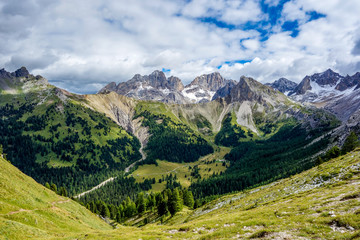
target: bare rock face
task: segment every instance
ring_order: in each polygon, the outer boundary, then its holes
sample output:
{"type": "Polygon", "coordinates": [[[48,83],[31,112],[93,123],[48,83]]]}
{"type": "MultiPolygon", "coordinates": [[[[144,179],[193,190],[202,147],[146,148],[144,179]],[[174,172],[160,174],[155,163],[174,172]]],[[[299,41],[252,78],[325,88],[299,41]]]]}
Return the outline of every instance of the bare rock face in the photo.
{"type": "Polygon", "coordinates": [[[166,78],[165,74],[161,71],[155,71],[149,75],[143,75],[137,74],[131,79],[125,82],[121,82],[117,86],[115,82],[110,83],[98,92],[101,93],[107,93],[112,91],[124,96],[131,97],[136,99],[145,100],[150,100],[166,102],[173,103],[183,103],[185,100],[180,91],[184,89],[184,87],[180,79],[174,76],[166,78]]]}
{"type": "Polygon", "coordinates": [[[312,89],[312,88],[310,84],[311,78],[312,77],[306,76],[294,90],[293,92],[288,95],[292,95],[294,94],[298,95],[301,95],[307,93],[305,92],[312,89]]]}
{"type": "Polygon", "coordinates": [[[195,78],[191,83],[186,86],[182,92],[184,96],[190,98],[193,103],[204,102],[208,102],[220,97],[225,97],[225,93],[229,93],[231,88],[235,85],[235,81],[226,79],[221,76],[219,72],[215,72],[210,74],[204,74],[200,76],[195,78]],[[221,89],[221,91],[217,93],[221,89]]]}
{"type": "Polygon", "coordinates": [[[268,96],[269,95],[278,95],[275,90],[270,87],[266,86],[255,80],[254,79],[243,76],[240,79],[239,83],[231,89],[230,93],[226,98],[227,102],[239,102],[248,101],[253,102],[264,103],[265,102],[264,97],[268,96]]]}
{"type": "Polygon", "coordinates": [[[217,90],[225,85],[227,81],[217,72],[213,72],[215,73],[208,74],[204,74],[200,76],[195,78],[190,84],[186,86],[188,88],[192,86],[196,86],[204,90],[214,91],[218,91],[217,90]]]}
{"type": "Polygon", "coordinates": [[[182,82],[178,77],[172,76],[167,79],[168,83],[168,88],[176,91],[182,91],[184,88],[184,86],[182,82]]]}
{"type": "Polygon", "coordinates": [[[328,86],[333,86],[337,85],[338,82],[344,78],[344,77],[340,75],[341,74],[335,72],[330,69],[329,69],[322,73],[317,73],[311,76],[311,80],[315,82],[321,86],[330,85],[328,86]]]}
{"type": "Polygon", "coordinates": [[[36,76],[33,75],[29,73],[29,71],[24,67],[22,67],[11,73],[6,71],[5,69],[1,69],[0,72],[0,89],[7,91],[10,93],[15,93],[17,88],[22,88],[26,93],[26,91],[30,91],[30,89],[46,89],[49,85],[47,80],[41,76],[40,75],[36,76]]]}
{"type": "Polygon", "coordinates": [[[335,89],[340,91],[344,91],[355,86],[358,86],[355,88],[359,88],[360,86],[360,72],[358,72],[352,76],[347,75],[345,78],[343,78],[341,82],[337,85],[335,89]]]}
{"type": "Polygon", "coordinates": [[[223,98],[230,94],[231,90],[237,83],[237,82],[233,80],[229,80],[224,86],[217,90],[215,94],[212,99],[213,100],[220,98],[223,98]]]}
{"type": "Polygon", "coordinates": [[[18,78],[21,77],[25,77],[29,76],[29,72],[28,71],[25,67],[21,67],[21,68],[12,73],[11,75],[18,78]]]}
{"type": "Polygon", "coordinates": [[[298,85],[298,84],[289,80],[285,78],[281,78],[271,83],[264,84],[278,90],[283,93],[288,93],[293,92],[298,85]]]}
{"type": "Polygon", "coordinates": [[[131,79],[126,82],[122,82],[117,85],[113,82],[107,85],[99,91],[100,94],[112,92],[112,91],[125,96],[135,98],[135,99],[146,100],[160,101],[168,103],[175,103],[179,104],[194,103],[211,101],[216,91],[233,80],[226,80],[218,73],[205,74],[194,79],[190,84],[185,87],[179,78],[174,76],[167,78],[162,71],[155,71],[149,75],[143,75],[137,74],[131,79]]]}

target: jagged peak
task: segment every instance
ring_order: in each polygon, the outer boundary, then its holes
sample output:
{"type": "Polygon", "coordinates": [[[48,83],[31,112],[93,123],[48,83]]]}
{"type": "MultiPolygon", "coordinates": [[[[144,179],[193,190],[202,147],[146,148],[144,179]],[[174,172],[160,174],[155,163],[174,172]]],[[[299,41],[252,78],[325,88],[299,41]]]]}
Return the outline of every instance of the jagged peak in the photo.
{"type": "Polygon", "coordinates": [[[26,77],[30,75],[30,74],[26,67],[22,66],[22,67],[18,69],[14,72],[11,74],[14,75],[16,77],[26,77]]]}

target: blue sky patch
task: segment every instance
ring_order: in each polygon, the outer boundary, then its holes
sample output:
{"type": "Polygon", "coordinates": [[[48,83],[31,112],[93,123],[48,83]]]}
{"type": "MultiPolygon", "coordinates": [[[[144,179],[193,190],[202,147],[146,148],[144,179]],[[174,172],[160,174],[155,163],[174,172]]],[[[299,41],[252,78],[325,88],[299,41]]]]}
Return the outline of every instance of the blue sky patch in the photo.
{"type": "Polygon", "coordinates": [[[327,15],[314,11],[310,11],[306,12],[306,15],[310,17],[308,21],[311,21],[316,20],[320,18],[325,18],[326,16],[327,15]]]}
{"type": "Polygon", "coordinates": [[[282,28],[283,31],[289,31],[291,32],[290,36],[293,37],[297,37],[299,33],[299,24],[297,20],[293,21],[287,21],[283,23],[282,28]]]}
{"type": "Polygon", "coordinates": [[[162,68],[162,72],[167,73],[168,73],[172,70],[170,69],[162,68]]]}

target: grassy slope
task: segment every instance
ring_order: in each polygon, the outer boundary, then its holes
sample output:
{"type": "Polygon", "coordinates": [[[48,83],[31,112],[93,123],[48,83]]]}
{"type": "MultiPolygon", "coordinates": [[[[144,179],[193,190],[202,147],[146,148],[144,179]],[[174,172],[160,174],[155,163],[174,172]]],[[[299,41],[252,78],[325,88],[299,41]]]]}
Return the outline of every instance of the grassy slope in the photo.
{"type": "MultiPolygon", "coordinates": [[[[149,224],[140,228],[141,232],[133,231],[121,237],[128,239],[155,239],[166,239],[170,238],[177,239],[271,239],[360,239],[360,192],[359,188],[360,182],[360,151],[355,151],[297,175],[261,187],[220,198],[194,211],[184,210],[166,221],[163,225],[149,224]]],[[[106,239],[117,239],[117,234],[122,234],[124,228],[106,234],[106,239]]],[[[95,233],[90,237],[95,239],[104,237],[103,233],[95,233]]]]}
{"type": "Polygon", "coordinates": [[[110,226],[82,206],[68,198],[61,197],[37,183],[31,178],[25,175],[0,156],[0,235],[0,239],[26,239],[30,238],[41,239],[49,239],[51,238],[58,239],[75,235],[79,232],[91,232],[95,230],[108,230],[112,229],[110,226]]]}
{"type": "Polygon", "coordinates": [[[199,209],[192,211],[185,209],[163,225],[150,224],[140,228],[126,227],[120,226],[115,230],[110,230],[108,226],[84,208],[74,202],[58,196],[38,184],[1,158],[0,181],[1,185],[0,231],[0,235],[9,239],[22,239],[26,238],[45,239],[77,238],[84,239],[164,239],[171,236],[175,239],[189,238],[194,239],[228,239],[233,237],[244,238],[255,238],[259,237],[270,238],[305,239],[357,239],[360,235],[360,193],[359,189],[360,179],[360,151],[355,151],[294,176],[277,182],[254,189],[223,197],[210,203],[199,209]],[[30,210],[9,214],[20,209],[30,210]]]}

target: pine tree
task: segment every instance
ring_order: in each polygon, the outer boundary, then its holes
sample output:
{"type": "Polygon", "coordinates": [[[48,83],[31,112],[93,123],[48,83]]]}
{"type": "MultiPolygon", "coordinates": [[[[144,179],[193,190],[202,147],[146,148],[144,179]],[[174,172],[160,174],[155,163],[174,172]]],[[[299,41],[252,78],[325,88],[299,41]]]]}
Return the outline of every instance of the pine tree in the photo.
{"type": "Polygon", "coordinates": [[[110,217],[110,212],[108,207],[103,201],[102,204],[102,208],[100,214],[101,216],[106,217],[110,217]]]}
{"type": "Polygon", "coordinates": [[[168,207],[170,214],[173,216],[178,212],[182,210],[182,206],[181,199],[179,195],[178,189],[176,188],[175,188],[172,193],[170,197],[169,195],[168,207]]]}
{"type": "Polygon", "coordinates": [[[193,208],[194,206],[194,198],[192,192],[185,189],[183,194],[184,200],[184,205],[188,206],[189,208],[193,208]]]}
{"type": "Polygon", "coordinates": [[[47,188],[50,189],[50,185],[47,181],[45,184],[46,189],[47,188]]]}
{"type": "Polygon", "coordinates": [[[351,151],[355,149],[355,148],[359,146],[359,141],[357,135],[352,131],[346,139],[343,146],[341,152],[343,153],[341,154],[346,154],[346,153],[351,151]]]}
{"type": "Polygon", "coordinates": [[[110,214],[110,218],[115,220],[116,218],[116,214],[117,216],[118,211],[117,207],[114,205],[110,205],[109,208],[110,214]]]}
{"type": "Polygon", "coordinates": [[[141,214],[145,212],[146,210],[146,204],[144,196],[144,193],[142,192],[141,191],[138,195],[136,202],[137,210],[139,214],[141,214]]]}
{"type": "Polygon", "coordinates": [[[158,198],[157,205],[158,214],[161,216],[167,214],[168,210],[167,203],[162,194],[159,194],[158,198]]]}
{"type": "Polygon", "coordinates": [[[67,197],[68,193],[67,195],[67,191],[66,188],[62,186],[63,187],[60,187],[59,191],[59,195],[67,197]]]}
{"type": "Polygon", "coordinates": [[[57,193],[57,188],[56,184],[52,183],[51,182],[50,189],[56,193],[57,193]]]}

